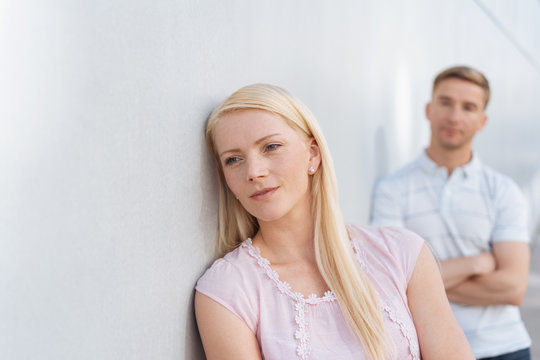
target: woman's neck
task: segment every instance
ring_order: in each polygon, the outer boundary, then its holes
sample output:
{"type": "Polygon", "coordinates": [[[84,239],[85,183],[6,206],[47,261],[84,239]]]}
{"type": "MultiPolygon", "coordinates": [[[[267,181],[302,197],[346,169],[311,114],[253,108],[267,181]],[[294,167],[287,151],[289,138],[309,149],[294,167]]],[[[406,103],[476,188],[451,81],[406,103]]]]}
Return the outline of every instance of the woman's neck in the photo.
{"type": "Polygon", "coordinates": [[[286,263],[301,260],[315,260],[314,241],[314,221],[309,211],[308,214],[301,217],[296,217],[270,222],[259,222],[259,230],[253,240],[253,244],[259,248],[263,256],[273,263],[286,263]]]}

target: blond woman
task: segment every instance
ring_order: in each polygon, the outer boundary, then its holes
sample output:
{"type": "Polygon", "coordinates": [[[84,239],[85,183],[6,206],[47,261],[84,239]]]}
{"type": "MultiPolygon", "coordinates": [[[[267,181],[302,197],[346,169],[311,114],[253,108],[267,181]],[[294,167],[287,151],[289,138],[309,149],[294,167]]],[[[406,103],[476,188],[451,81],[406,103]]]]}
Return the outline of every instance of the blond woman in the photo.
{"type": "Polygon", "coordinates": [[[207,359],[303,359],[473,359],[472,353],[450,310],[436,263],[420,237],[404,229],[346,226],[340,214],[334,170],[327,146],[315,118],[301,102],[279,87],[263,84],[241,87],[213,111],[208,122],[206,136],[208,146],[215,159],[219,181],[219,206],[218,243],[221,255],[199,280],[196,287],[195,307],[198,325],[207,359]]]}

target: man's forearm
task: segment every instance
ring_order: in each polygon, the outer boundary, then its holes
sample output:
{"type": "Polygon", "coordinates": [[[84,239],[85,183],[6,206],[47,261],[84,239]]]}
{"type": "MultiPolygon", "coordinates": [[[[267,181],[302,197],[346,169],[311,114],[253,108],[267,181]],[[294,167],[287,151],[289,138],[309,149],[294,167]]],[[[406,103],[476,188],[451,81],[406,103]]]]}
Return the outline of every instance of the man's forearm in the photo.
{"type": "Polygon", "coordinates": [[[447,289],[447,295],[450,301],[471,305],[482,305],[480,306],[501,304],[512,305],[520,305],[523,300],[526,290],[530,257],[530,253],[528,243],[520,242],[507,241],[494,243],[492,247],[495,261],[497,269],[487,274],[473,277],[451,288],[447,289]]]}
{"type": "Polygon", "coordinates": [[[440,262],[441,275],[444,283],[445,289],[448,290],[470,279],[474,276],[487,274],[495,270],[495,260],[489,251],[484,253],[467,257],[462,257],[446,260],[440,262]]]}
{"type": "Polygon", "coordinates": [[[484,306],[489,305],[498,305],[502,304],[509,305],[520,305],[525,294],[526,288],[526,281],[521,281],[514,279],[507,273],[503,271],[496,271],[489,274],[476,276],[447,290],[447,295],[450,301],[463,304],[484,306]]]}

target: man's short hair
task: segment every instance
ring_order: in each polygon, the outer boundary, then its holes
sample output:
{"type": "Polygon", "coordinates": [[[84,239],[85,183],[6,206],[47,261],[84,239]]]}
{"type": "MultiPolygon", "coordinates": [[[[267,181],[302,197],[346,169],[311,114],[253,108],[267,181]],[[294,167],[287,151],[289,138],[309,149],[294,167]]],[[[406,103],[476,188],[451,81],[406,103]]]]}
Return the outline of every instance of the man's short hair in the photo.
{"type": "Polygon", "coordinates": [[[481,87],[484,91],[485,99],[485,103],[484,108],[486,108],[489,101],[490,95],[490,90],[489,83],[486,77],[479,71],[473,68],[466,66],[455,66],[445,70],[438,74],[434,80],[433,84],[433,88],[432,92],[434,93],[436,88],[443,80],[451,78],[455,78],[470,82],[481,87]]]}

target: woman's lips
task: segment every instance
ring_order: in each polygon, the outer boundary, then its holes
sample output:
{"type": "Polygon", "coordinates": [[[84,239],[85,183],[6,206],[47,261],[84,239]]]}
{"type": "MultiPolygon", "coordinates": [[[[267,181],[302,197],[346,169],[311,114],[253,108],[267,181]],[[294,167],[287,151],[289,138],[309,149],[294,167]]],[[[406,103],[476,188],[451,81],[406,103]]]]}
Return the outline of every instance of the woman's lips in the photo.
{"type": "Polygon", "coordinates": [[[272,195],[279,187],[275,187],[271,188],[266,188],[262,190],[255,192],[249,197],[255,200],[265,200],[271,197],[272,195]]]}

